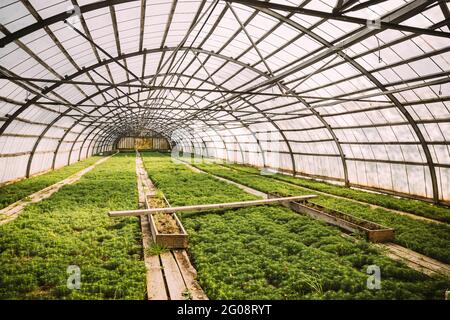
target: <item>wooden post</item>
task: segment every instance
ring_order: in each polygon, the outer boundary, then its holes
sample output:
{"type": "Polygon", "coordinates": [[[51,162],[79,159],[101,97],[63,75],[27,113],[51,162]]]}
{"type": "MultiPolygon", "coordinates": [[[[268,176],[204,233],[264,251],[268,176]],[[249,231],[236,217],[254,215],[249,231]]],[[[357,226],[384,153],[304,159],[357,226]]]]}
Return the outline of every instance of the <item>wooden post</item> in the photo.
{"type": "Polygon", "coordinates": [[[223,203],[200,205],[196,205],[176,207],[154,208],[150,209],[136,210],[114,211],[108,212],[109,216],[113,217],[120,216],[137,216],[156,213],[173,213],[177,212],[198,211],[205,211],[217,209],[226,209],[246,207],[252,206],[265,205],[277,203],[305,200],[317,197],[316,195],[304,195],[302,196],[296,196],[276,198],[268,199],[256,200],[237,202],[223,203]]]}

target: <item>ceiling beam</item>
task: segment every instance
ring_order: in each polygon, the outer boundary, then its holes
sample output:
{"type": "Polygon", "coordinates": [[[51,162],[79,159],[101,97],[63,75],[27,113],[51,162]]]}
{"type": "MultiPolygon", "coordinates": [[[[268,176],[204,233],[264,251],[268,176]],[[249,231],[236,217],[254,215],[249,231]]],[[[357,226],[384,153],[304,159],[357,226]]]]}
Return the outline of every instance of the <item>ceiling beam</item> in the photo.
{"type": "Polygon", "coordinates": [[[338,13],[344,10],[349,7],[358,2],[358,0],[338,0],[333,10],[333,13],[338,13]]]}
{"type": "MultiPolygon", "coordinates": [[[[15,32],[7,35],[0,39],[0,47],[3,47],[12,42],[18,39],[41,29],[42,28],[64,20],[70,18],[74,13],[70,11],[65,11],[58,14],[42,20],[30,25],[15,32]]],[[[82,14],[101,9],[108,6],[126,3],[140,1],[138,0],[106,0],[88,4],[80,7],[80,10],[82,14]]]]}
{"type": "Polygon", "coordinates": [[[358,4],[356,4],[350,7],[351,6],[344,7],[339,10],[340,13],[343,14],[347,13],[351,11],[356,11],[364,9],[377,4],[380,3],[387,1],[388,0],[369,0],[358,4]]]}
{"type": "MultiPolygon", "coordinates": [[[[256,8],[263,8],[300,14],[322,18],[332,20],[340,21],[362,25],[366,25],[371,22],[369,20],[355,17],[347,16],[335,13],[331,13],[292,6],[269,2],[265,2],[254,0],[223,0],[223,1],[242,4],[256,8]]],[[[407,32],[424,35],[428,35],[447,38],[450,38],[450,33],[408,26],[390,22],[383,21],[379,21],[380,30],[389,29],[407,32]]],[[[430,1],[431,4],[436,1],[430,1]]]]}

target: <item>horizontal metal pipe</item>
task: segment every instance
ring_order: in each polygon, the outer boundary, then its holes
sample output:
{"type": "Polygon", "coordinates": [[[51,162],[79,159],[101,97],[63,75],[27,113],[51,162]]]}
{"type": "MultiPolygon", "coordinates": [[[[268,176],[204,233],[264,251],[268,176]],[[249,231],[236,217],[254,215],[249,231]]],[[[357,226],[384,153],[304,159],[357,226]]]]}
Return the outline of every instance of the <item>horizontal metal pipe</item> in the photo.
{"type": "Polygon", "coordinates": [[[173,213],[177,212],[198,211],[205,211],[217,209],[225,209],[264,205],[278,203],[288,201],[306,200],[317,197],[316,195],[304,195],[302,196],[295,196],[278,198],[258,200],[245,201],[237,202],[221,203],[201,205],[195,205],[176,207],[169,207],[148,209],[136,210],[114,211],[109,212],[108,215],[112,217],[121,216],[137,216],[156,213],[173,213]]]}

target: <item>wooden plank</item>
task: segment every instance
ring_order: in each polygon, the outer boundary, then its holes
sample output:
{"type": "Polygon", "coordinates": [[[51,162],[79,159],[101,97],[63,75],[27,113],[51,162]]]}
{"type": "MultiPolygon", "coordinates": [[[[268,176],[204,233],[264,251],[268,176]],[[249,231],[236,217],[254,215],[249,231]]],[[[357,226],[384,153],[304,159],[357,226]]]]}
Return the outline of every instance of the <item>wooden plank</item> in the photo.
{"type": "Polygon", "coordinates": [[[160,254],[160,258],[163,266],[164,266],[164,273],[170,298],[172,300],[183,300],[187,299],[182,295],[186,290],[186,286],[182,277],[180,271],[176,262],[171,252],[165,252],[167,253],[160,254]]]}
{"type": "MultiPolygon", "coordinates": [[[[146,274],[147,296],[149,300],[168,300],[167,292],[166,291],[163,273],[158,256],[145,256],[144,261],[146,269],[146,274]]],[[[141,216],[141,227],[143,238],[143,242],[144,252],[151,242],[151,237],[148,231],[148,224],[147,220],[145,216],[141,216]]]]}
{"type": "MultiPolygon", "coordinates": [[[[146,216],[141,216],[140,219],[141,225],[142,241],[144,252],[144,261],[146,269],[146,278],[147,296],[148,300],[168,300],[163,273],[160,263],[159,256],[145,256],[145,249],[149,247],[152,241],[149,223],[146,216]]],[[[145,193],[140,163],[138,156],[136,159],[136,169],[139,200],[139,206],[144,208],[146,195],[145,193]]]]}
{"type": "Polygon", "coordinates": [[[162,268],[160,264],[159,256],[149,256],[151,257],[146,257],[145,262],[146,267],[147,271],[147,292],[148,300],[167,300],[169,299],[167,295],[163,274],[162,268]]]}
{"type": "Polygon", "coordinates": [[[192,300],[208,300],[207,296],[206,296],[198,283],[196,279],[197,277],[197,272],[193,267],[191,263],[187,254],[186,250],[172,250],[174,256],[182,275],[185,284],[191,295],[192,300]]]}
{"type": "Polygon", "coordinates": [[[189,163],[183,160],[179,159],[174,159],[174,163],[184,164],[185,165],[192,171],[196,173],[206,173],[206,172],[193,166],[189,163]]]}
{"type": "Polygon", "coordinates": [[[389,251],[385,253],[386,256],[394,260],[402,262],[412,269],[427,275],[429,276],[433,276],[437,273],[421,266],[409,260],[405,259],[405,257],[397,255],[391,251],[389,251]]]}
{"type": "MultiPolygon", "coordinates": [[[[280,204],[296,212],[308,215],[316,219],[321,220],[329,224],[334,225],[351,232],[356,232],[356,231],[365,233],[369,241],[374,242],[389,242],[394,240],[394,229],[385,227],[376,223],[338,211],[326,212],[321,207],[313,208],[299,202],[290,202],[284,201],[280,204]],[[370,229],[365,226],[370,226],[370,229]]],[[[278,196],[268,193],[269,198],[278,196]]]]}
{"type": "Polygon", "coordinates": [[[176,212],[199,211],[205,211],[217,209],[226,209],[237,208],[270,204],[293,201],[304,200],[311,199],[316,197],[316,195],[305,195],[303,196],[296,196],[266,199],[237,202],[221,203],[201,205],[196,205],[176,207],[160,208],[137,210],[113,211],[109,212],[109,216],[135,216],[147,214],[158,213],[171,213],[176,212]]]}
{"type": "MultiPolygon", "coordinates": [[[[196,272],[187,257],[186,251],[183,250],[185,258],[177,260],[175,254],[172,255],[172,251],[158,256],[145,257],[147,272],[147,286],[148,298],[151,300],[183,300],[190,297],[182,294],[186,292],[187,282],[193,299],[200,300],[207,300],[207,297],[195,279],[196,272]]],[[[138,186],[140,203],[142,203],[145,207],[147,203],[146,199],[150,194],[154,194],[156,190],[153,184],[149,178],[142,159],[138,151],[136,153],[136,170],[139,181],[138,186]]],[[[144,247],[147,247],[152,241],[152,234],[148,215],[141,215],[141,225],[143,229],[144,247]],[[149,232],[144,232],[145,228],[149,232]]],[[[186,232],[183,227],[183,232],[186,232]]]]}
{"type": "Polygon", "coordinates": [[[421,254],[404,247],[397,244],[391,243],[389,243],[389,246],[398,249],[398,250],[408,254],[413,254],[420,258],[423,261],[430,264],[430,267],[434,267],[439,268],[448,272],[450,272],[450,265],[444,263],[434,259],[421,254]]]}
{"type": "Polygon", "coordinates": [[[430,258],[411,250],[397,245],[392,243],[388,243],[382,246],[390,252],[390,253],[396,255],[409,265],[414,264],[421,268],[419,271],[429,271],[423,273],[429,274],[430,272],[434,274],[440,274],[446,276],[450,278],[450,266],[430,258]],[[433,263],[427,262],[431,259],[433,263]]]}

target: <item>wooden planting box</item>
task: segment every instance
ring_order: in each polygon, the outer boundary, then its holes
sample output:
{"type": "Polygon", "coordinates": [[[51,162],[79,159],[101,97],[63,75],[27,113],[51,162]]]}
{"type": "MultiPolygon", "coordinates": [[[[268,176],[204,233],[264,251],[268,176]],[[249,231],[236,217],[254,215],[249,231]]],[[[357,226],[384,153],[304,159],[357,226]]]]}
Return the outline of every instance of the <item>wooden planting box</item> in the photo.
{"type": "MultiPolygon", "coordinates": [[[[360,232],[364,233],[367,239],[372,242],[382,243],[383,242],[392,242],[394,239],[394,229],[383,226],[373,222],[338,211],[329,209],[315,204],[307,203],[307,201],[290,201],[288,202],[281,202],[282,205],[295,211],[301,213],[306,214],[312,217],[330,224],[340,227],[340,228],[350,232],[360,232]]],[[[268,193],[268,198],[278,198],[280,195],[273,193],[268,193]]]]}
{"type": "MultiPolygon", "coordinates": [[[[183,249],[188,247],[188,235],[183,226],[181,222],[175,213],[157,213],[155,214],[147,214],[148,218],[152,236],[154,243],[165,247],[169,249],[183,249]],[[157,225],[159,217],[163,217],[165,221],[172,220],[172,224],[175,223],[177,227],[177,230],[169,233],[162,233],[158,231],[157,225]]],[[[154,208],[156,207],[151,205],[151,204],[155,197],[149,195],[146,199],[146,208],[154,208]]]]}

